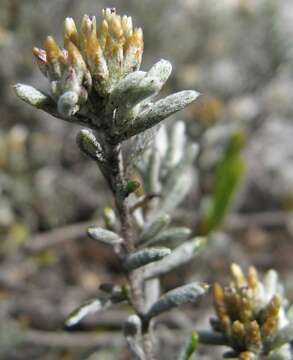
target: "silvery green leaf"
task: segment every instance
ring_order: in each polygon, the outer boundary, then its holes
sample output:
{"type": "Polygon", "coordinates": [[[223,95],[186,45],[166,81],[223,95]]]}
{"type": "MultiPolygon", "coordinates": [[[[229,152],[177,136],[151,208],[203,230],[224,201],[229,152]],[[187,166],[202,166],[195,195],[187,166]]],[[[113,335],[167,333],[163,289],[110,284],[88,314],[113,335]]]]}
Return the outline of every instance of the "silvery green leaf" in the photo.
{"type": "Polygon", "coordinates": [[[115,113],[115,124],[117,129],[119,129],[119,132],[124,130],[128,125],[134,122],[136,118],[140,111],[142,102],[158,92],[160,85],[159,79],[152,77],[144,77],[137,85],[137,86],[127,93],[127,98],[123,101],[120,102],[116,112],[115,113]]]}
{"type": "Polygon", "coordinates": [[[68,91],[66,92],[60,96],[57,103],[58,111],[62,116],[66,117],[70,117],[77,113],[79,109],[80,108],[78,104],[79,98],[78,94],[74,91],[68,91]]]}
{"type": "Polygon", "coordinates": [[[186,343],[179,356],[178,360],[189,360],[194,353],[197,349],[198,343],[198,334],[194,331],[188,339],[186,343]]]}
{"type": "Polygon", "coordinates": [[[102,148],[100,144],[91,130],[85,129],[81,129],[77,135],[77,143],[82,152],[83,152],[90,157],[95,160],[97,160],[100,162],[105,162],[105,159],[103,153],[102,148]]]}
{"type": "Polygon", "coordinates": [[[122,241],[121,237],[119,237],[119,235],[109,230],[103,229],[105,228],[97,227],[93,226],[88,228],[87,233],[92,239],[97,240],[105,244],[114,246],[115,245],[120,244],[122,241]]]}
{"type": "Polygon", "coordinates": [[[292,360],[292,354],[290,344],[286,344],[273,351],[272,350],[268,356],[268,360],[292,360]]]}
{"type": "Polygon", "coordinates": [[[144,198],[145,200],[145,195],[144,195],[141,197],[137,197],[136,194],[130,194],[130,196],[128,198],[128,203],[130,212],[137,227],[141,231],[144,225],[144,214],[141,208],[141,205],[143,201],[144,198]]]}
{"type": "Polygon", "coordinates": [[[139,229],[142,229],[145,223],[144,215],[142,209],[138,208],[134,210],[132,214],[134,220],[136,224],[139,229]]]}
{"type": "Polygon", "coordinates": [[[205,294],[209,288],[208,284],[200,283],[190,283],[192,284],[185,285],[172,290],[163,295],[156,303],[155,302],[145,316],[150,319],[172,309],[172,308],[181,306],[189,303],[193,303],[205,294]]]}
{"type": "Polygon", "coordinates": [[[166,183],[166,193],[168,193],[172,187],[173,187],[177,180],[179,175],[181,175],[184,170],[192,165],[198,154],[199,148],[197,144],[193,143],[192,144],[188,144],[184,153],[184,155],[181,162],[179,162],[171,171],[169,175],[168,173],[168,180],[166,183]]]}
{"type": "Polygon", "coordinates": [[[161,160],[161,156],[159,152],[160,151],[152,151],[151,156],[150,154],[149,165],[148,178],[147,180],[149,188],[149,192],[158,193],[160,192],[161,188],[160,178],[161,160]]]}
{"type": "Polygon", "coordinates": [[[189,192],[194,182],[194,177],[191,169],[187,169],[178,175],[177,181],[172,182],[171,177],[165,186],[165,194],[160,206],[160,211],[172,213],[177,207],[185,198],[189,192]],[[167,193],[167,189],[169,190],[167,193]]]}
{"type": "Polygon", "coordinates": [[[151,145],[154,138],[158,131],[158,127],[154,127],[150,129],[149,129],[144,132],[141,133],[130,139],[129,144],[129,146],[127,150],[126,159],[130,159],[127,162],[127,166],[132,165],[138,161],[139,161],[143,154],[151,145]]]}
{"type": "Polygon", "coordinates": [[[195,159],[198,153],[198,144],[190,144],[187,148],[185,152],[184,157],[181,162],[179,162],[177,166],[173,168],[170,174],[168,174],[167,180],[164,187],[164,198],[161,204],[161,210],[159,211],[169,212],[173,211],[184,199],[187,194],[190,190],[194,182],[194,175],[190,167],[195,159]]]}
{"type": "Polygon", "coordinates": [[[167,256],[170,255],[171,251],[170,249],[161,247],[162,248],[150,248],[139,250],[138,251],[127,256],[124,262],[124,267],[129,271],[131,271],[138,268],[146,265],[152,262],[158,261],[167,256]]]}
{"type": "Polygon", "coordinates": [[[163,259],[158,262],[159,263],[148,265],[145,269],[144,274],[144,278],[147,279],[159,277],[182,265],[187,263],[192,260],[196,256],[197,256],[204,247],[206,243],[206,238],[198,237],[194,239],[189,241],[188,241],[174,249],[170,255],[163,259]]]}
{"type": "Polygon", "coordinates": [[[163,86],[168,79],[172,71],[172,65],[169,61],[162,59],[160,60],[152,66],[152,68],[148,71],[147,76],[150,77],[157,77],[160,81],[160,88],[163,86]]]}
{"type": "Polygon", "coordinates": [[[148,245],[160,242],[179,241],[183,241],[187,240],[190,236],[192,232],[189,228],[183,227],[172,227],[174,228],[169,228],[165,230],[164,230],[155,237],[151,238],[146,244],[148,245]]]}
{"type": "Polygon", "coordinates": [[[145,79],[154,79],[156,80],[156,84],[153,88],[154,90],[152,94],[144,99],[141,103],[142,107],[147,106],[148,106],[151,100],[158,95],[165,83],[168,79],[170,75],[172,70],[172,66],[171,63],[165,60],[162,59],[152,66],[152,67],[147,73],[145,77],[145,79]]]}
{"type": "Polygon", "coordinates": [[[39,90],[38,90],[31,86],[23,84],[16,84],[14,87],[15,92],[17,96],[25,102],[37,108],[41,109],[45,109],[50,106],[52,106],[56,107],[56,106],[53,100],[47,95],[39,90]]]}
{"type": "Polygon", "coordinates": [[[134,91],[134,92],[141,80],[145,77],[146,73],[147,72],[140,71],[136,71],[129,74],[121,80],[118,83],[112,91],[110,96],[109,101],[111,108],[117,108],[121,103],[123,107],[126,102],[128,102],[128,95],[134,91]]]}
{"type": "Polygon", "coordinates": [[[136,118],[133,123],[128,126],[125,130],[125,132],[123,135],[124,138],[129,138],[156,125],[166,118],[184,108],[196,99],[200,95],[195,91],[187,90],[169,96],[154,103],[145,110],[141,111],[136,118]]]}
{"type": "Polygon", "coordinates": [[[87,301],[87,302],[83,304],[71,313],[65,322],[66,326],[71,327],[75,325],[81,321],[84,317],[88,315],[93,314],[109,306],[111,304],[106,301],[98,299],[94,299],[94,300],[87,301]]]}
{"type": "Polygon", "coordinates": [[[155,76],[150,76],[148,73],[147,76],[142,79],[138,85],[137,89],[135,94],[133,94],[133,98],[130,104],[130,106],[135,105],[144,100],[152,95],[156,94],[160,89],[161,88],[161,84],[160,79],[159,79],[155,76]]]}
{"type": "Polygon", "coordinates": [[[137,315],[133,314],[135,315],[130,315],[125,322],[123,327],[123,331],[126,337],[127,336],[135,336],[141,334],[141,322],[140,318],[137,315]]]}
{"type": "Polygon", "coordinates": [[[156,278],[152,278],[154,279],[150,279],[144,282],[145,304],[145,309],[146,311],[150,309],[151,306],[159,299],[160,295],[160,287],[161,289],[160,283],[160,279],[156,278]]]}
{"type": "Polygon", "coordinates": [[[182,121],[177,121],[173,126],[171,131],[170,142],[167,155],[166,164],[167,168],[171,168],[178,164],[181,159],[183,158],[186,139],[185,128],[185,123],[182,121]]]}
{"type": "Polygon", "coordinates": [[[275,349],[281,347],[282,345],[290,343],[293,339],[293,323],[290,323],[281,329],[279,331],[275,337],[269,345],[270,349],[275,349]]]}
{"type": "Polygon", "coordinates": [[[152,238],[156,236],[164,229],[168,226],[171,220],[169,215],[165,213],[155,217],[151,222],[146,224],[143,230],[138,242],[141,244],[145,243],[152,239],[152,238]]]}
{"type": "Polygon", "coordinates": [[[125,337],[129,347],[135,360],[145,360],[145,356],[140,344],[141,326],[141,322],[140,318],[136,315],[132,315],[128,317],[128,318],[125,322],[123,328],[124,335],[125,337]]]}
{"type": "Polygon", "coordinates": [[[112,107],[124,108],[129,109],[133,107],[145,99],[156,93],[160,88],[160,79],[155,76],[145,75],[145,73],[139,71],[128,75],[122,80],[118,84],[112,92],[109,100],[112,107]]]}
{"type": "Polygon", "coordinates": [[[72,327],[81,321],[85,316],[96,313],[102,310],[104,310],[115,304],[124,302],[128,300],[128,290],[125,286],[119,287],[121,286],[113,285],[110,290],[109,286],[106,290],[106,286],[102,287],[104,291],[107,290],[109,295],[105,297],[105,296],[87,301],[71,313],[65,322],[68,327],[72,327]]]}
{"type": "Polygon", "coordinates": [[[89,123],[89,119],[87,115],[82,114],[78,113],[71,117],[64,116],[57,111],[57,106],[53,99],[46,94],[30,86],[22,84],[18,84],[13,87],[17,96],[25,102],[32,106],[44,111],[57,118],[72,123],[80,124],[81,125],[85,125],[89,127],[96,127],[91,123],[89,123]]]}
{"type": "Polygon", "coordinates": [[[166,127],[165,125],[162,125],[159,130],[157,129],[159,128],[155,127],[151,129],[156,129],[156,136],[154,142],[154,150],[152,151],[158,151],[163,159],[166,155],[168,149],[169,141],[167,132],[166,127]]]}

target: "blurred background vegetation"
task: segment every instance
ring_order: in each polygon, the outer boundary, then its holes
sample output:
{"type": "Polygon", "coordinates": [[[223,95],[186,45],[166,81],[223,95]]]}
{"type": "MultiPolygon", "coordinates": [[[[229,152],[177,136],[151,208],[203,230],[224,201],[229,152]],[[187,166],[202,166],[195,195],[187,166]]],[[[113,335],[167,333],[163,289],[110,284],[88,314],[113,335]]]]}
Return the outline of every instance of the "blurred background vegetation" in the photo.
{"type": "MultiPolygon", "coordinates": [[[[201,279],[209,282],[225,280],[230,261],[237,261],[245,267],[252,264],[263,270],[273,267],[279,271],[287,287],[289,299],[293,299],[291,255],[293,227],[292,211],[293,206],[293,5],[291,0],[143,0],[98,1],[58,0],[0,0],[0,291],[0,359],[85,359],[93,348],[99,348],[95,359],[129,359],[126,352],[117,354],[121,340],[116,334],[123,314],[118,311],[89,320],[79,330],[78,337],[62,332],[65,316],[81,301],[93,295],[101,282],[121,277],[116,259],[84,236],[87,224],[101,221],[104,207],[112,204],[112,198],[95,166],[83,156],[75,145],[77,129],[19,102],[10,86],[20,81],[45,89],[46,82],[32,60],[31,50],[33,46],[41,47],[46,35],[53,35],[61,42],[63,21],[66,16],[72,16],[78,21],[84,13],[98,15],[103,7],[115,6],[119,12],[131,15],[135,25],[143,27],[145,40],[144,69],[163,57],[173,63],[173,73],[164,91],[168,93],[188,88],[202,92],[201,99],[178,116],[186,121],[189,137],[200,144],[200,154],[194,170],[197,177],[194,189],[176,216],[178,224],[189,225],[202,234],[210,234],[210,244],[200,259],[187,268],[163,279],[166,289],[182,284],[182,279],[201,279]],[[81,331],[96,330],[84,341],[81,331]],[[234,191],[233,185],[238,185],[238,192],[234,191]]],[[[204,327],[211,313],[211,303],[207,299],[201,306],[201,313],[191,308],[185,318],[175,317],[162,320],[161,328],[166,358],[178,344],[173,340],[178,329],[190,326],[204,327]],[[175,330],[166,335],[165,329],[175,330]]],[[[220,359],[220,355],[203,348],[201,359],[220,359]]]]}

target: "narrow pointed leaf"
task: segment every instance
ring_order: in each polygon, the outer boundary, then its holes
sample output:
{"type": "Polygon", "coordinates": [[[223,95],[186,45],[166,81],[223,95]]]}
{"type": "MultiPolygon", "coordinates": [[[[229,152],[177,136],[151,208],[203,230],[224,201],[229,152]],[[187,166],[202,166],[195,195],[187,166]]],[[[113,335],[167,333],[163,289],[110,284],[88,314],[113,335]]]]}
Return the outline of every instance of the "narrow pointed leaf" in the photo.
{"type": "Polygon", "coordinates": [[[37,89],[34,88],[28,85],[20,84],[16,84],[18,85],[13,86],[15,92],[18,97],[28,104],[41,110],[47,113],[56,118],[61,119],[67,122],[79,124],[85,126],[92,128],[96,128],[95,124],[91,121],[89,121],[88,115],[83,115],[79,113],[71,117],[65,117],[60,114],[57,109],[57,105],[51,97],[37,89]]]}
{"type": "Polygon", "coordinates": [[[189,303],[193,303],[201,297],[206,293],[209,287],[207,284],[201,283],[193,283],[186,285],[182,286],[168,292],[164,295],[155,303],[153,305],[148,312],[146,316],[149,320],[150,319],[157,316],[176,307],[178,307],[189,303]]]}
{"type": "Polygon", "coordinates": [[[200,223],[200,232],[202,235],[206,235],[212,231],[215,230],[221,226],[230,208],[239,185],[245,170],[245,165],[240,155],[241,150],[244,144],[244,135],[241,131],[232,136],[223,157],[217,167],[214,182],[214,188],[209,198],[200,223]]]}
{"type": "Polygon", "coordinates": [[[125,322],[123,327],[123,331],[126,337],[127,336],[135,336],[140,334],[141,332],[141,322],[140,318],[136,315],[130,315],[125,322]]]}
{"type": "Polygon", "coordinates": [[[155,218],[152,222],[146,225],[142,233],[138,242],[141,244],[146,243],[157,235],[168,226],[171,220],[169,215],[165,213],[163,213],[155,218]]]}
{"type": "Polygon", "coordinates": [[[146,244],[148,245],[160,242],[179,241],[184,241],[188,239],[192,232],[189,228],[183,227],[172,227],[174,228],[169,228],[161,232],[155,237],[149,240],[146,244]]]}
{"type": "Polygon", "coordinates": [[[170,139],[170,143],[167,155],[166,163],[167,168],[171,168],[175,166],[182,159],[183,159],[186,139],[185,128],[185,123],[182,121],[178,121],[173,125],[170,139]]]}
{"type": "Polygon", "coordinates": [[[105,159],[103,153],[102,148],[100,144],[96,138],[93,132],[87,129],[84,129],[80,130],[77,136],[77,143],[82,152],[86,154],[88,156],[95,160],[97,160],[100,162],[105,162],[105,159]]]}
{"type": "Polygon", "coordinates": [[[121,103],[123,107],[124,105],[129,103],[129,95],[136,91],[137,87],[141,80],[145,77],[146,73],[146,72],[141,71],[138,71],[131,73],[121,80],[115,87],[112,91],[110,97],[109,102],[113,108],[114,108],[118,107],[121,103]]]}
{"type": "Polygon", "coordinates": [[[135,253],[128,255],[124,263],[124,267],[129,271],[131,271],[135,269],[146,265],[152,262],[158,261],[167,256],[170,255],[171,251],[170,249],[161,247],[163,248],[149,248],[140,250],[135,253]]]}
{"type": "Polygon", "coordinates": [[[165,212],[173,213],[176,208],[182,203],[190,191],[192,186],[194,183],[194,177],[191,169],[185,169],[185,172],[178,174],[177,180],[173,182],[165,185],[164,193],[164,197],[161,203],[160,211],[165,212]]]}
{"type": "Polygon", "coordinates": [[[181,245],[174,249],[170,255],[163,259],[158,262],[158,263],[147,266],[144,272],[144,278],[149,279],[162,276],[180,266],[187,263],[192,260],[196,256],[197,256],[204,247],[206,243],[206,239],[202,237],[198,237],[185,243],[181,245]]]}
{"type": "Polygon", "coordinates": [[[174,211],[179,204],[184,200],[186,196],[189,192],[192,186],[194,186],[195,178],[194,173],[192,170],[192,165],[198,153],[198,144],[190,144],[185,151],[182,160],[171,170],[164,187],[163,195],[163,199],[161,205],[161,212],[170,212],[174,211]]]}
{"type": "Polygon", "coordinates": [[[171,95],[167,97],[156,102],[143,111],[137,116],[135,120],[125,132],[124,138],[129,138],[156,125],[166,118],[175,113],[181,110],[195,100],[199,95],[196,91],[188,90],[177,93],[171,95]]]}
{"type": "Polygon", "coordinates": [[[124,335],[135,360],[145,360],[145,356],[140,344],[141,326],[141,322],[140,318],[136,315],[132,315],[128,317],[128,318],[125,322],[123,328],[124,335]]]}
{"type": "Polygon", "coordinates": [[[123,241],[122,240],[119,236],[119,235],[109,230],[103,229],[105,228],[98,227],[92,226],[94,227],[89,227],[87,231],[88,234],[92,239],[97,240],[105,244],[114,246],[115,245],[119,244],[123,241]]]}
{"type": "Polygon", "coordinates": [[[186,343],[180,355],[179,356],[178,360],[190,360],[191,356],[194,354],[197,349],[198,343],[199,337],[198,339],[198,334],[194,331],[189,338],[186,343]]]}
{"type": "Polygon", "coordinates": [[[15,92],[18,97],[28,104],[37,108],[42,109],[43,109],[51,105],[55,105],[52,99],[47,95],[39,90],[38,90],[31,86],[23,84],[16,84],[14,87],[15,92]]]}
{"type": "Polygon", "coordinates": [[[168,79],[172,71],[172,65],[169,61],[162,59],[160,60],[152,66],[152,68],[148,71],[147,76],[150,77],[157,77],[160,81],[161,88],[168,79]]]}
{"type": "Polygon", "coordinates": [[[83,304],[71,313],[65,322],[66,326],[71,327],[75,325],[81,321],[82,319],[88,315],[96,313],[102,309],[106,304],[106,303],[98,299],[94,299],[87,302],[83,304]]]}

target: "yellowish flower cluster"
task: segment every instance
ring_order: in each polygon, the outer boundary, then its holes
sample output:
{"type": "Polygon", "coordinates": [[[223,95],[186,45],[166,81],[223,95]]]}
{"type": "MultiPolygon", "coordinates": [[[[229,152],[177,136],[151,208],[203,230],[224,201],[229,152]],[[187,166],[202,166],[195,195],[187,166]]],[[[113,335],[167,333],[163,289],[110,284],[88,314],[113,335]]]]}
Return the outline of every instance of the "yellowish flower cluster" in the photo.
{"type": "MultiPolygon", "coordinates": [[[[50,90],[49,94],[26,84],[16,84],[14,88],[17,96],[27,103],[60,119],[81,125],[98,133],[82,132],[82,139],[88,143],[93,141],[91,149],[99,143],[99,149],[106,148],[109,144],[104,143],[118,144],[147,130],[157,125],[163,120],[184,108],[195,100],[200,95],[196,91],[188,90],[179,92],[161,99],[156,98],[171,74],[172,66],[169,61],[162,59],[158,61],[147,71],[140,71],[144,44],[142,28],[133,28],[131,17],[117,15],[115,9],[108,8],[102,11],[102,20],[98,25],[95,16],[84,15],[81,24],[78,28],[72,18],[66,18],[64,25],[64,44],[61,48],[52,36],[48,36],[44,44],[44,49],[34,48],[33,53],[40,69],[49,81],[50,90]]],[[[95,150],[91,155],[96,159],[97,155],[95,150]]]]}
{"type": "Polygon", "coordinates": [[[276,336],[279,330],[285,326],[288,322],[284,314],[284,301],[277,280],[277,276],[274,271],[270,271],[267,275],[263,283],[259,281],[257,272],[255,268],[251,267],[246,277],[238,264],[232,264],[231,268],[232,280],[230,286],[223,288],[220,284],[215,284],[213,290],[214,307],[218,318],[211,321],[215,331],[221,332],[227,340],[227,345],[231,346],[240,360],[254,360],[256,355],[264,354],[270,352],[270,344],[276,336]]]}
{"type": "Polygon", "coordinates": [[[33,53],[41,70],[50,81],[52,95],[56,100],[66,93],[66,97],[59,105],[59,111],[68,117],[77,111],[77,107],[86,102],[90,91],[93,86],[99,96],[103,97],[108,95],[119,80],[131,72],[138,70],[141,64],[143,49],[143,34],[141,28],[133,28],[131,17],[117,15],[115,9],[104,9],[102,13],[103,17],[101,24],[97,26],[96,17],[84,15],[79,32],[73,18],[66,18],[64,24],[64,48],[60,48],[53,37],[48,36],[44,44],[44,49],[34,48],[33,53]]]}

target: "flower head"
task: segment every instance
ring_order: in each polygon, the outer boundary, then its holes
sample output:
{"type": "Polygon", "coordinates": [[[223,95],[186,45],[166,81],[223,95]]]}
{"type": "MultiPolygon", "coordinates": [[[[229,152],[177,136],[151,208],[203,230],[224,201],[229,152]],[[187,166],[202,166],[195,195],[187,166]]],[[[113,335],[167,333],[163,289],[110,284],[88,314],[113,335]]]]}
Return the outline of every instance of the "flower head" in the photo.
{"type": "Polygon", "coordinates": [[[33,48],[33,54],[41,71],[49,79],[50,89],[50,94],[46,94],[29,86],[19,84],[15,86],[17,95],[26,102],[55,116],[64,120],[81,124],[105,134],[99,137],[110,139],[112,143],[118,143],[129,138],[154,126],[170,115],[182,109],[197,98],[198,93],[194,91],[183,91],[156,102],[153,102],[171,73],[172,66],[167,60],[159,60],[148,72],[140,71],[144,44],[142,28],[133,28],[131,17],[118,15],[113,7],[102,10],[102,19],[98,24],[94,16],[84,15],[78,28],[72,18],[66,18],[64,24],[64,45],[60,47],[51,35],[46,38],[43,49],[33,48]]]}
{"type": "Polygon", "coordinates": [[[275,340],[278,336],[279,332],[287,326],[289,322],[285,314],[285,309],[286,301],[283,296],[283,289],[278,280],[278,276],[276,272],[271,269],[266,275],[263,282],[259,280],[257,270],[251,266],[246,277],[241,268],[236,264],[232,264],[231,268],[232,280],[231,284],[224,288],[220,284],[215,284],[213,290],[214,306],[216,311],[217,317],[211,321],[214,330],[223,334],[227,341],[227,345],[233,348],[235,356],[242,360],[251,360],[260,355],[266,355],[271,356],[276,351],[283,354],[288,352],[288,345],[276,346],[275,340]]]}
{"type": "Polygon", "coordinates": [[[44,49],[34,48],[33,53],[40,70],[50,80],[52,94],[55,99],[60,100],[59,112],[69,116],[75,113],[81,105],[85,103],[92,86],[103,97],[110,93],[115,83],[131,72],[138,70],[141,63],[143,48],[143,36],[141,27],[133,29],[131,17],[117,15],[115,9],[104,9],[102,13],[103,17],[101,23],[97,28],[96,17],[84,15],[79,32],[72,18],[66,18],[64,24],[64,47],[60,47],[52,36],[48,36],[44,44],[44,49]],[[69,92],[65,97],[63,95],[69,92]]]}

